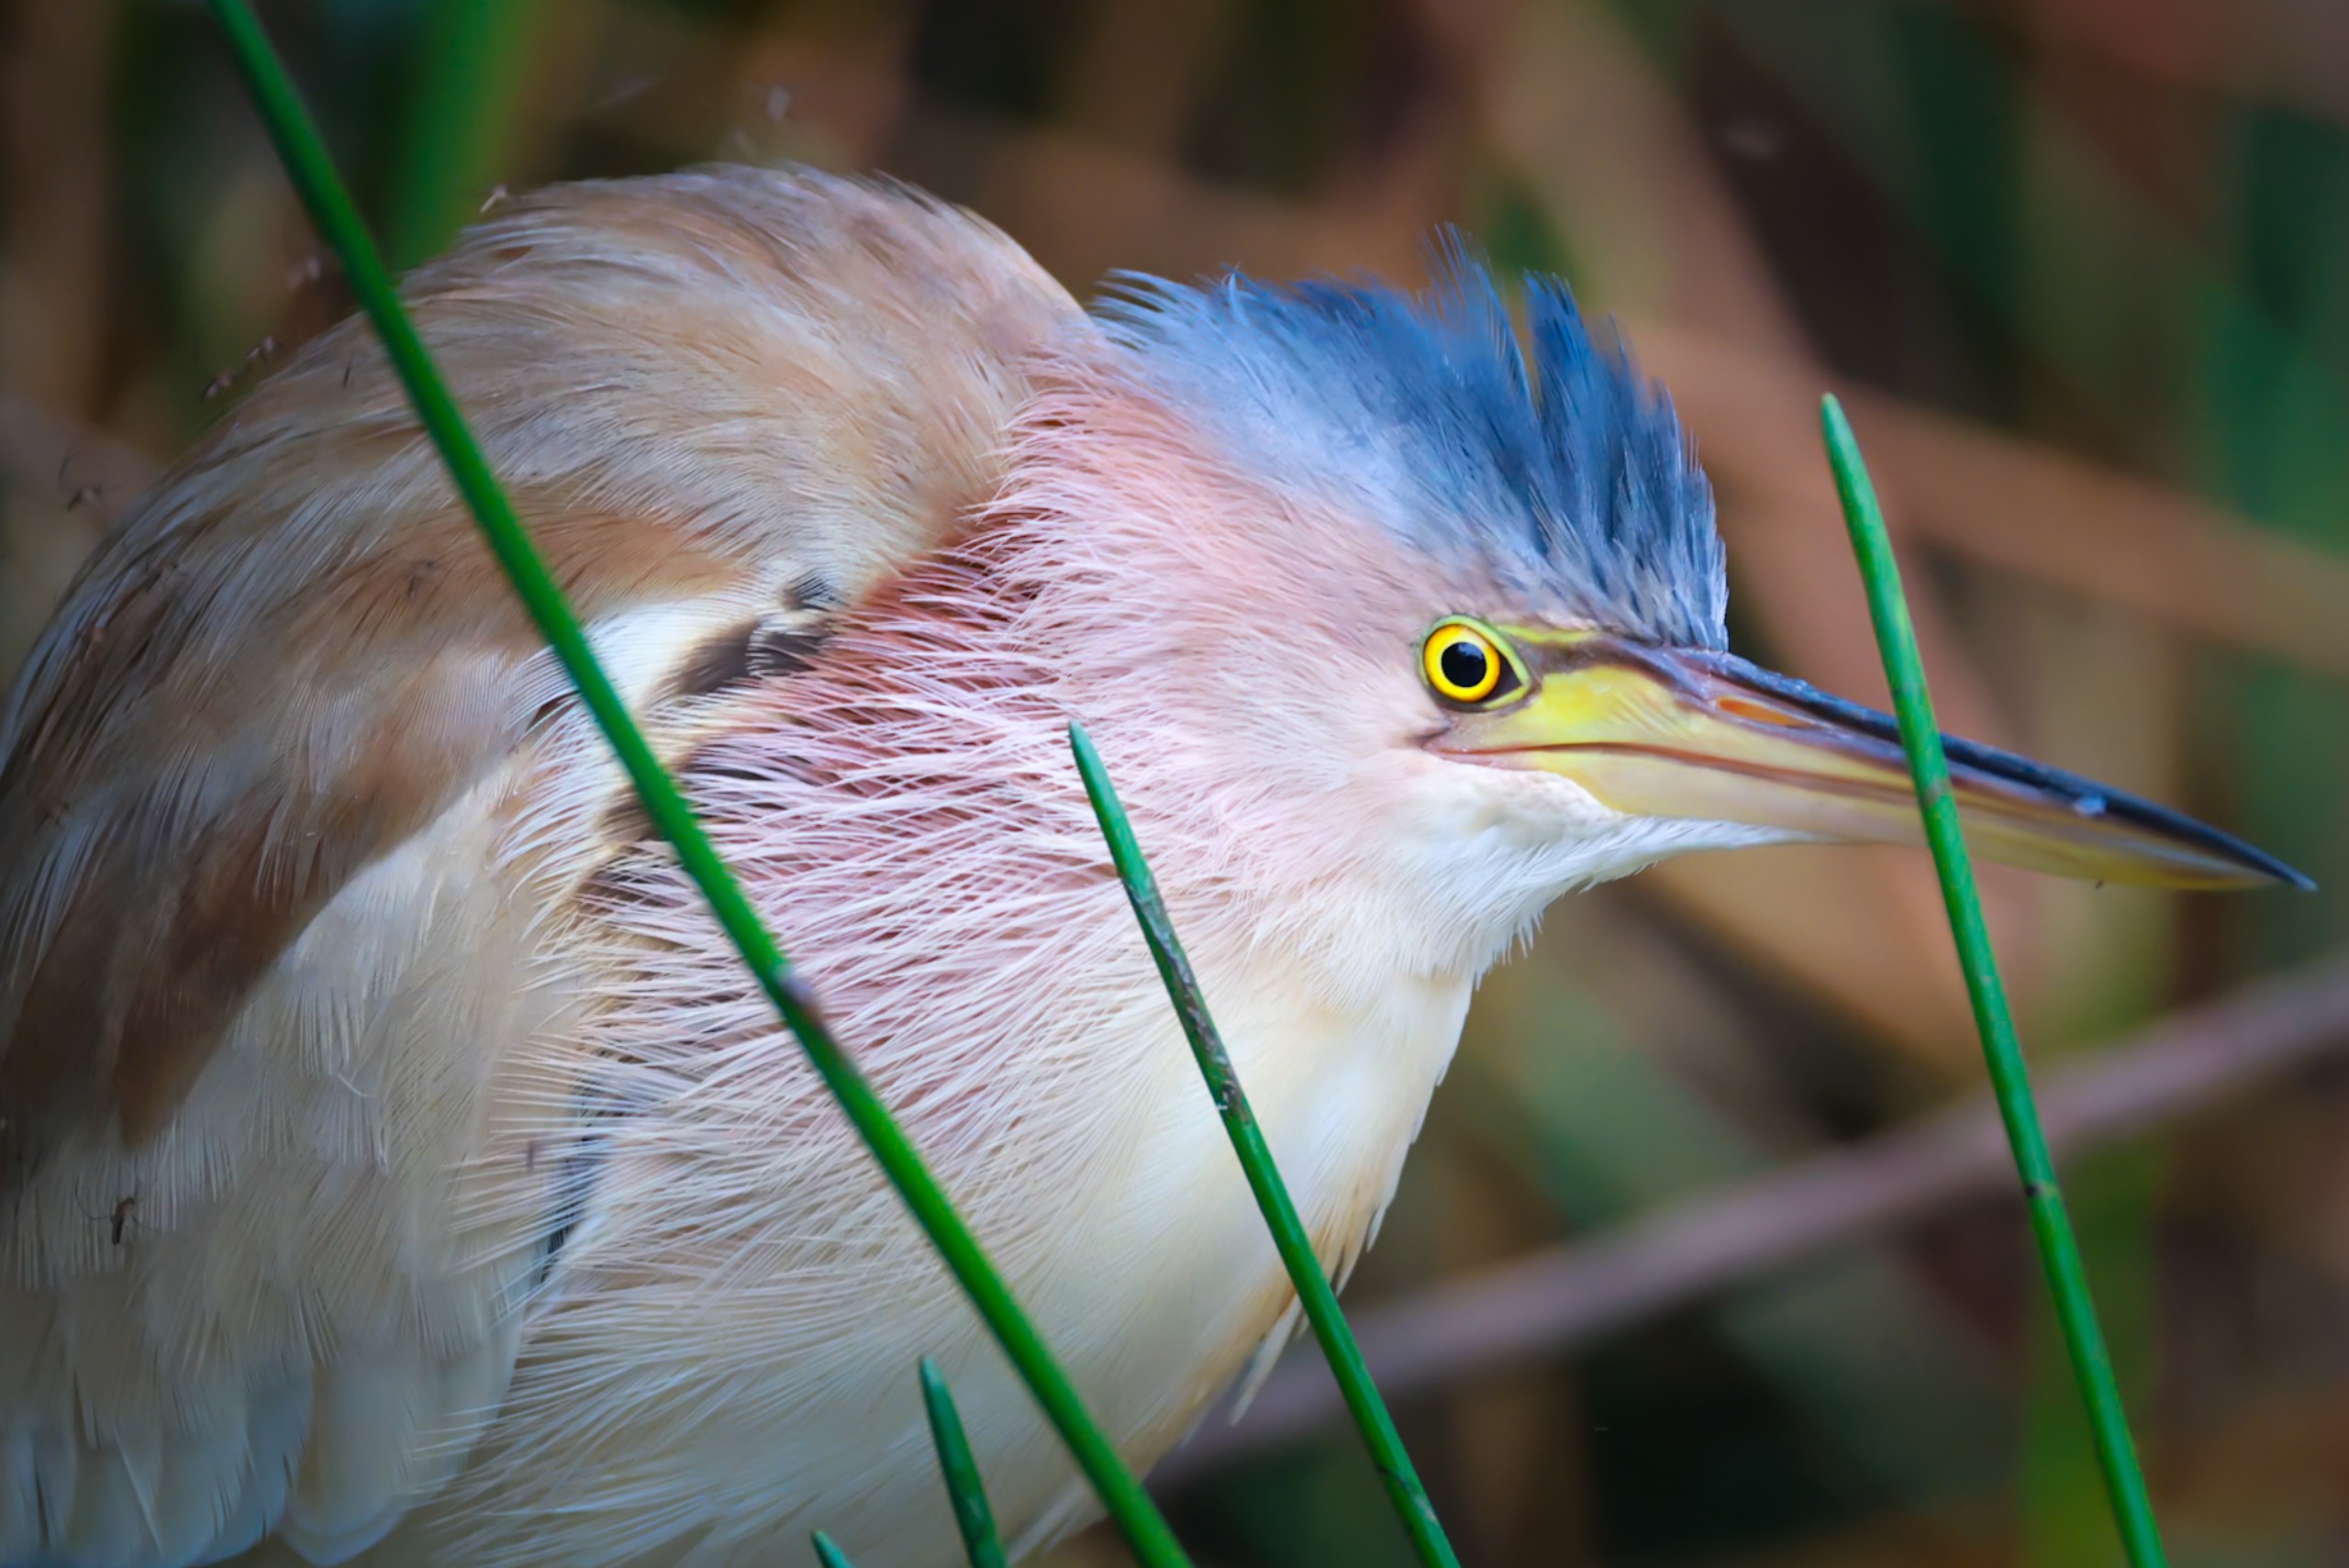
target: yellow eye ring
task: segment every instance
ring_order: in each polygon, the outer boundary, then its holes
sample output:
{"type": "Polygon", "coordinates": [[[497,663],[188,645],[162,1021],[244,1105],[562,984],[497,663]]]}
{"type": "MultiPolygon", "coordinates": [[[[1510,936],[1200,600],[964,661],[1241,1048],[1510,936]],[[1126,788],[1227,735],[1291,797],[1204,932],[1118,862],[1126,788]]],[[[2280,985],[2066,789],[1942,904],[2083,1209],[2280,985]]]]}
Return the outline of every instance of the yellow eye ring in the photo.
{"type": "Polygon", "coordinates": [[[1509,672],[1508,660],[1493,638],[1473,625],[1459,621],[1442,622],[1427,636],[1422,648],[1422,669],[1425,679],[1437,695],[1454,704],[1477,704],[1496,693],[1509,672]]]}

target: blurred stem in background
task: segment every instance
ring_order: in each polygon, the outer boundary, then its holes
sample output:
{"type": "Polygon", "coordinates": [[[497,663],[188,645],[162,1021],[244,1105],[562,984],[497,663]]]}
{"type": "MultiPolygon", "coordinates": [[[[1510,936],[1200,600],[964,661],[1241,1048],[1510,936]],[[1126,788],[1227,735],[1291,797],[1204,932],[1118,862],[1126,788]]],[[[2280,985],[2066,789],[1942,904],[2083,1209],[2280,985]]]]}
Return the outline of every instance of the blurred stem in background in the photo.
{"type": "MultiPolygon", "coordinates": [[[[2326,383],[2276,374],[2263,339],[2223,298],[2208,299],[2188,323],[2199,333],[2199,479],[2270,527],[2338,550],[2349,550],[2349,148],[2337,127],[2318,128],[2290,111],[2264,106],[2249,111],[2232,149],[2235,267],[2251,306],[2302,344],[2323,367],[2326,383]]],[[[2246,827],[2325,878],[2349,873],[2349,711],[2336,685],[2261,661],[2233,662],[2219,686],[2232,724],[2233,784],[2246,827]]],[[[2250,951],[2229,954],[2232,969],[2308,956],[2347,937],[2338,901],[2291,900],[2246,911],[2250,951]]]]}
{"type": "Polygon", "coordinates": [[[542,54],[552,0],[427,0],[410,92],[381,228],[386,262],[398,272],[437,254],[476,212],[507,171],[518,137],[527,86],[542,54]]]}
{"type": "MultiPolygon", "coordinates": [[[[1721,1190],[1770,1168],[1774,1151],[1754,1131],[1646,1050],[1598,997],[1552,967],[1525,966],[1495,975],[1479,1025],[1478,1051],[1461,1070],[1456,1091],[1494,1150],[1583,1229],[1598,1229],[1703,1189],[1721,1190]]],[[[2002,1373],[1985,1344],[1896,1257],[1871,1251],[1818,1265],[1733,1296],[1709,1314],[1716,1332],[1805,1423],[1839,1464],[1913,1504],[1944,1501],[1992,1481],[2007,1458],[2002,1373]]],[[[1704,1509],[1681,1507],[1684,1528],[1700,1540],[1704,1509]]]]}

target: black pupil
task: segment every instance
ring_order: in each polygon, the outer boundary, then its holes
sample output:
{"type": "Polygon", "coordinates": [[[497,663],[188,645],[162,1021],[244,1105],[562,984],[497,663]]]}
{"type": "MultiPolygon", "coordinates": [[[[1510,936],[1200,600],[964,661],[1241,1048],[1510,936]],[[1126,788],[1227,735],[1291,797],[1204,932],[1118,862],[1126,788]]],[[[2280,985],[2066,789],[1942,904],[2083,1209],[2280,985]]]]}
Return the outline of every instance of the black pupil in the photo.
{"type": "Polygon", "coordinates": [[[1456,688],[1474,691],[1485,682],[1488,669],[1488,654],[1479,644],[1463,638],[1449,643],[1440,653],[1440,668],[1446,681],[1456,688]]]}

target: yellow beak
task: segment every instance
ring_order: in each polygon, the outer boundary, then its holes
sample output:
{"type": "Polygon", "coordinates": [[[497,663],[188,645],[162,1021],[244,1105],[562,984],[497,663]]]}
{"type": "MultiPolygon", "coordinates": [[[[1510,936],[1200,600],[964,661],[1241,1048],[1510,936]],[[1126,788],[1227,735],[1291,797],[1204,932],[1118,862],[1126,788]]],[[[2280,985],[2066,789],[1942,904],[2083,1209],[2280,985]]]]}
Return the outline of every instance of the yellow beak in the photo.
{"type": "MultiPolygon", "coordinates": [[[[1818,840],[1921,843],[1919,814],[1894,719],[1720,652],[1649,647],[1601,634],[1510,630],[1529,679],[1518,699],[1490,709],[1464,711],[1431,748],[1467,761],[1550,771],[1574,779],[1605,805],[1624,814],[1740,823],[1818,840]]],[[[2191,888],[2229,888],[2278,884],[2311,889],[2310,879],[2252,846],[2186,817],[2073,774],[1961,740],[1944,740],[1967,840],[1978,853],[2001,862],[2080,878],[2191,888]]]]}

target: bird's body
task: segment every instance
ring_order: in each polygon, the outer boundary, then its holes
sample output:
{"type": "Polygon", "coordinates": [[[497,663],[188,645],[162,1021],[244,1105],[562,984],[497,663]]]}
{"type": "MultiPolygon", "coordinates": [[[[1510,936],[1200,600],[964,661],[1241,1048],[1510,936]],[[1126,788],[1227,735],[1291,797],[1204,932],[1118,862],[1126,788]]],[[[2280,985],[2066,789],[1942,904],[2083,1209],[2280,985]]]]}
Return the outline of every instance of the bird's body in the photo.
{"type": "MultiPolygon", "coordinates": [[[[486,448],[634,709],[833,1019],[1122,1447],[1143,1462],[1166,1450],[1283,1319],[1290,1295],[1110,873],[1064,748],[1072,717],[1088,725],[1132,810],[1258,1111],[1327,1262],[1341,1269],[1369,1239],[1482,973],[1558,894],[1676,851],[1825,831],[1684,809],[1639,816],[1604,803],[1631,785],[1594,761],[1591,788],[1484,744],[1585,670],[1672,668],[1673,691],[1748,677],[1719,653],[1719,545],[1670,416],[1551,302],[1532,392],[1472,288],[1439,320],[1390,295],[1163,290],[1093,318],[996,231],[912,194],[808,175],[731,171],[560,191],[506,208],[407,291],[486,448]],[[1453,694],[1443,618],[1498,609],[1537,624],[1506,657],[1526,689],[1453,694]]],[[[709,1565],[791,1561],[821,1525],[868,1567],[950,1562],[952,1533],[911,1373],[930,1354],[952,1378],[1006,1527],[1035,1540],[1084,1515],[1071,1465],[659,844],[495,573],[368,339],[346,324],[234,410],[137,510],[83,576],[0,720],[0,1562],[117,1568],[219,1561],[709,1565]]],[[[1795,687],[1752,687],[1775,729],[1845,720],[1795,687]]],[[[1504,635],[1486,627],[1464,654],[1497,679],[1504,635]]],[[[1658,750],[1608,740],[1606,768],[1647,766],[1658,750]]]]}
{"type": "MultiPolygon", "coordinates": [[[[46,776],[10,780],[19,843],[119,861],[129,889],[92,934],[143,966],[173,943],[259,920],[268,879],[177,896],[197,932],[126,931],[211,867],[182,859],[314,785],[340,833],[398,814],[230,1005],[217,1040],[122,1036],[111,1081],[69,1086],[166,1123],[135,1146],[11,1118],[10,1288],[0,1298],[13,1495],[0,1561],[186,1562],[270,1530],[291,1551],[337,1561],[414,1514],[384,1561],[762,1562],[821,1522],[874,1562],[929,1561],[950,1536],[907,1369],[930,1353],[954,1373],[1007,1521],[1072,1517],[1071,1470],[920,1237],[634,817],[625,785],[491,569],[366,337],[347,327],[237,411],[128,524],[44,647],[8,738],[46,776]],[[171,767],[194,745],[247,771],[203,793],[171,767]]],[[[488,446],[634,703],[834,1018],[1071,1365],[1116,1431],[1147,1452],[1169,1444],[1284,1312],[1284,1281],[1106,864],[1064,751],[1069,692],[1119,680],[1154,653],[1141,605],[1088,672],[1019,630],[1005,558],[1042,593],[1085,594],[1080,520],[996,524],[990,562],[947,556],[868,588],[996,499],[1017,414],[1048,360],[1076,372],[1095,330],[1007,241],[954,212],[851,184],[729,175],[522,208],[410,290],[428,334],[473,402],[488,446]],[[678,334],[680,304],[704,306],[709,363],[644,361],[642,323],[678,334]]],[[[1308,1211],[1333,1260],[1360,1243],[1456,1035],[1474,971],[1310,973],[1349,934],[1294,930],[1262,944],[1263,912],[1176,888],[1176,900],[1308,1211]]],[[[1241,803],[1215,803],[1223,850],[1245,854],[1241,803]]],[[[1186,798],[1144,772],[1120,775],[1139,803],[1186,798]]],[[[20,1012],[15,1064],[47,1043],[20,1012]]]]}

